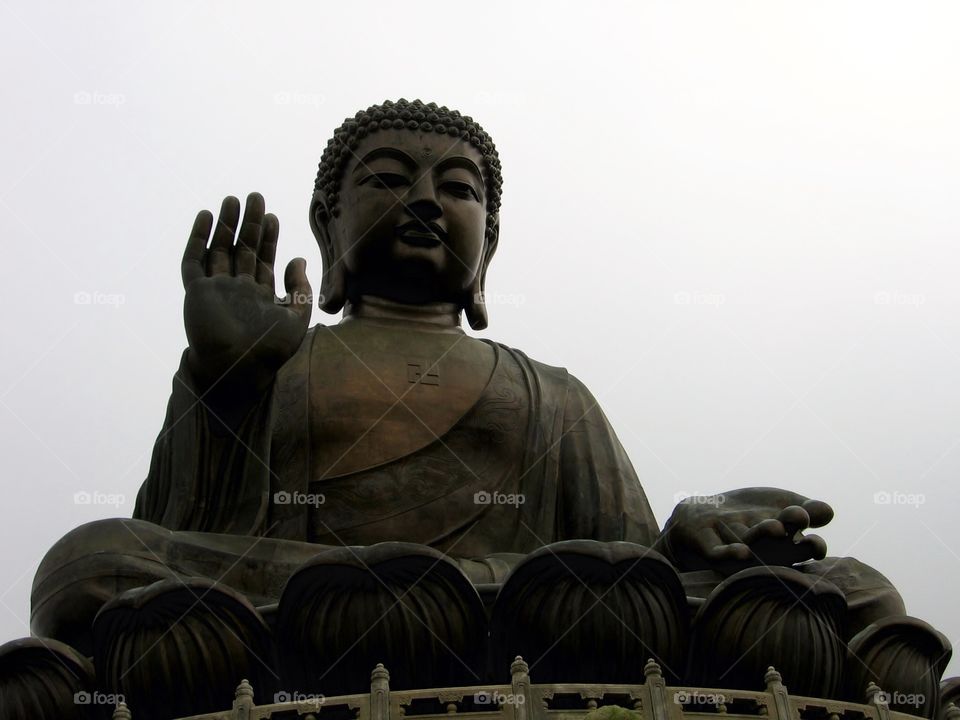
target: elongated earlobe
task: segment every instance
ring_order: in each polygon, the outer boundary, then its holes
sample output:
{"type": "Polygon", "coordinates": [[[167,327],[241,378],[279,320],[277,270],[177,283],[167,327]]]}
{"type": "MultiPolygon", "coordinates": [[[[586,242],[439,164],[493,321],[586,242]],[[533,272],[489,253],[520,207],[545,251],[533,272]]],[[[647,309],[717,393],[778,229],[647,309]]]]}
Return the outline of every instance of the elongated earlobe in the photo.
{"type": "Polygon", "coordinates": [[[484,291],[483,287],[484,282],[478,275],[478,279],[470,289],[470,296],[465,304],[464,311],[470,327],[475,330],[480,330],[485,329],[488,325],[488,315],[483,295],[484,291]]]}
{"type": "Polygon", "coordinates": [[[325,195],[319,191],[315,192],[310,212],[310,224],[321,253],[323,267],[320,294],[318,301],[318,308],[333,315],[343,309],[346,297],[346,278],[344,265],[338,259],[333,239],[332,218],[325,195]]]}
{"type": "Polygon", "coordinates": [[[490,214],[487,221],[486,238],[486,245],[480,268],[474,281],[471,285],[463,305],[464,311],[470,327],[475,330],[481,330],[486,328],[488,324],[488,313],[484,298],[486,273],[497,247],[499,231],[499,219],[498,214],[490,214]]]}

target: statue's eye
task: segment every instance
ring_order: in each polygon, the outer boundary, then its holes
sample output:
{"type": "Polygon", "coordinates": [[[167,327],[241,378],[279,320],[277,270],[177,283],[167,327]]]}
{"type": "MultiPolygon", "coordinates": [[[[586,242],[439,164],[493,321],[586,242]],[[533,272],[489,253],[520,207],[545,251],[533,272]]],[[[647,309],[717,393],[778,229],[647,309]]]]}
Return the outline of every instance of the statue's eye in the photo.
{"type": "Polygon", "coordinates": [[[477,192],[470,184],[457,181],[446,181],[441,186],[441,188],[457,197],[465,199],[471,199],[479,201],[479,197],[477,192]]]}
{"type": "Polygon", "coordinates": [[[407,178],[401,174],[386,172],[377,172],[369,175],[362,180],[360,184],[369,184],[374,187],[379,189],[394,188],[408,184],[407,178]]]}

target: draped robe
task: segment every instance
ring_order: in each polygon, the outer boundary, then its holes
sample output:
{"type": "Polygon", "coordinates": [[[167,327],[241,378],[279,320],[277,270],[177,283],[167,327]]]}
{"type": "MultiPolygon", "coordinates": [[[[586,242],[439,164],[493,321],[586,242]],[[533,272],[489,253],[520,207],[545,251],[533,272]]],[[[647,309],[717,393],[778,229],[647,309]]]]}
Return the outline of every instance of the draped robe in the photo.
{"type": "MultiPolygon", "coordinates": [[[[591,393],[568,371],[533,361],[520,351],[496,343],[464,337],[458,341],[471,371],[470,359],[483,343],[493,355],[492,368],[477,386],[479,392],[463,409],[424,432],[412,410],[384,431],[384,449],[373,442],[357,447],[372,432],[366,431],[333,466],[314,457],[325,441],[324,424],[345,421],[349,408],[338,419],[312,409],[318,383],[331,373],[361,372],[350,347],[330,336],[336,328],[312,327],[297,353],[280,369],[270,393],[262,398],[236,428],[225,428],[200,401],[183,362],[175,379],[164,425],[155,447],[149,475],[138,497],[134,516],[172,530],[273,538],[322,545],[367,545],[392,539],[424,544],[459,558],[481,559],[506,553],[525,554],[549,542],[579,538],[652,544],[660,532],[643,489],[619,440],[591,393]]],[[[436,403],[444,403],[444,358],[433,388],[429,371],[415,390],[436,393],[436,403]]],[[[391,424],[389,415],[372,429],[391,424]]],[[[409,403],[403,399],[394,404],[402,411],[409,403]]]]}

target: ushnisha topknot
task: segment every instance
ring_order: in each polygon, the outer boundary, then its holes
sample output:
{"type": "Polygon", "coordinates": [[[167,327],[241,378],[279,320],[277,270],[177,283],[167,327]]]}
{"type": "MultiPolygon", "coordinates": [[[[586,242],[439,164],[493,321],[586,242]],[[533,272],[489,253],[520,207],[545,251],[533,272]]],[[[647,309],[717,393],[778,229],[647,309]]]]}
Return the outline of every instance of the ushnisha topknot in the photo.
{"type": "Polygon", "coordinates": [[[360,111],[352,118],[347,118],[330,139],[320,161],[314,191],[323,191],[332,215],[339,216],[339,191],[341,179],[347,162],[363,138],[382,129],[408,129],[459,136],[477,148],[484,158],[485,168],[481,168],[484,173],[487,189],[487,232],[491,233],[501,201],[502,176],[499,157],[491,137],[473,119],[447,107],[415,100],[411,101],[402,98],[395,102],[388,100],[360,111]]]}

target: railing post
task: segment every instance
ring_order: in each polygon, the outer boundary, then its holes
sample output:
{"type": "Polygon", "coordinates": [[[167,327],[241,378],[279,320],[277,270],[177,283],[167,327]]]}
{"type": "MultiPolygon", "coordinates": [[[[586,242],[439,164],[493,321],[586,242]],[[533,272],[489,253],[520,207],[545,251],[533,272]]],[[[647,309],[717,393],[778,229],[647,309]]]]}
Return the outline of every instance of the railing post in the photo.
{"type": "Polygon", "coordinates": [[[390,702],[389,673],[382,663],[378,663],[371,674],[370,707],[370,720],[389,720],[390,714],[390,702]]]}
{"type": "Polygon", "coordinates": [[[112,720],[132,720],[132,715],[125,702],[121,701],[117,705],[112,715],[112,720]]]}
{"type": "Polygon", "coordinates": [[[644,667],[645,682],[644,686],[647,699],[645,706],[650,710],[650,720],[669,720],[670,712],[666,695],[666,685],[661,668],[651,657],[644,667]]]}
{"type": "Polygon", "coordinates": [[[787,688],[782,684],[782,676],[777,672],[773,666],[770,666],[765,674],[764,679],[767,691],[772,697],[773,701],[769,716],[771,720],[796,720],[792,711],[787,688]]]}
{"type": "Polygon", "coordinates": [[[878,720],[889,720],[890,714],[889,707],[886,695],[877,684],[871,681],[868,685],[865,693],[866,699],[866,703],[873,706],[876,711],[878,720]]]}
{"type": "Polygon", "coordinates": [[[528,708],[530,701],[530,681],[528,664],[518,655],[510,666],[512,691],[514,697],[513,710],[514,720],[531,720],[528,708]]]}
{"type": "Polygon", "coordinates": [[[244,678],[235,690],[235,697],[232,708],[234,720],[249,720],[251,714],[251,710],[254,706],[254,693],[252,685],[244,678]]]}

